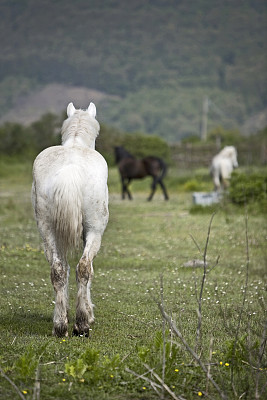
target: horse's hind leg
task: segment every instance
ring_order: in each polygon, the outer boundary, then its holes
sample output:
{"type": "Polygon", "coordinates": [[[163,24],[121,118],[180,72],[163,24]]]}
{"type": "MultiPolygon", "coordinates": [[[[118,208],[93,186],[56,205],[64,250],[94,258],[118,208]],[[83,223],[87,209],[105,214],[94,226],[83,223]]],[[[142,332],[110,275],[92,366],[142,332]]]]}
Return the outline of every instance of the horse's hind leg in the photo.
{"type": "Polygon", "coordinates": [[[55,240],[52,234],[52,230],[47,229],[47,225],[42,223],[42,221],[38,221],[38,226],[42,236],[44,240],[44,245],[46,257],[51,267],[51,280],[55,293],[55,306],[53,320],[53,335],[60,337],[68,336],[68,289],[69,267],[65,256],[63,257],[60,252],[57,248],[55,240]]]}
{"type": "Polygon", "coordinates": [[[129,191],[129,186],[131,182],[131,180],[129,177],[127,184],[125,185],[126,191],[128,195],[129,200],[132,200],[132,196],[130,190],[129,191]]]}
{"type": "Polygon", "coordinates": [[[153,179],[151,187],[151,192],[147,200],[150,201],[151,201],[153,197],[156,190],[157,180],[156,176],[155,178],[154,176],[153,179]]]}
{"type": "Polygon", "coordinates": [[[53,321],[54,325],[53,330],[53,334],[59,337],[68,336],[68,296],[67,292],[69,272],[69,267],[66,262],[64,262],[54,255],[53,260],[51,267],[51,279],[55,292],[55,307],[53,321]]]}
{"type": "Polygon", "coordinates": [[[127,193],[129,200],[132,200],[132,196],[130,192],[128,187],[131,181],[131,179],[128,179],[128,180],[127,184],[125,180],[123,177],[121,181],[122,183],[122,198],[124,201],[125,197],[125,193],[127,193]]]}
{"type": "Polygon", "coordinates": [[[160,184],[160,185],[162,189],[164,196],[165,200],[169,200],[169,197],[165,186],[161,179],[157,182],[160,184]]]}
{"type": "Polygon", "coordinates": [[[126,184],[125,186],[124,180],[121,176],[122,193],[122,200],[126,199],[125,198],[126,184]]]}
{"type": "Polygon", "coordinates": [[[101,235],[91,232],[86,235],[86,241],[84,251],[82,256],[77,266],[76,271],[76,278],[78,291],[77,295],[76,316],[76,321],[74,325],[73,332],[74,335],[82,335],[89,336],[89,325],[94,322],[93,305],[91,301],[90,289],[93,276],[93,266],[92,262],[98,251],[100,247],[101,243],[101,235]]]}

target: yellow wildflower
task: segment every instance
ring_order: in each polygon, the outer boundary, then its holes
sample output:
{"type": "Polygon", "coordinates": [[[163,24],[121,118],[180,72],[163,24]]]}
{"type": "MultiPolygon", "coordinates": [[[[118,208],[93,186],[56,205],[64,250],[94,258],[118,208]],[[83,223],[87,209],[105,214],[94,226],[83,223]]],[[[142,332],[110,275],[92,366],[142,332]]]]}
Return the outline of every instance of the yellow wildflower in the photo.
{"type": "Polygon", "coordinates": [[[199,391],[198,394],[198,396],[202,397],[201,396],[203,395],[202,392],[199,391]]]}

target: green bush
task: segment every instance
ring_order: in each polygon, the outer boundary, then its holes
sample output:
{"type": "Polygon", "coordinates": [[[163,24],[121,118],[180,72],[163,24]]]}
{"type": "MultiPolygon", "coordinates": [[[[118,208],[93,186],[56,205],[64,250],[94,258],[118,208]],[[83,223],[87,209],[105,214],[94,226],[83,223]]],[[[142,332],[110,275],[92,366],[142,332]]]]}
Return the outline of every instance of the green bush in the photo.
{"type": "Polygon", "coordinates": [[[254,172],[250,174],[244,173],[234,172],[231,178],[231,182],[229,190],[229,196],[231,200],[234,204],[243,205],[248,203],[257,202],[262,202],[266,201],[267,195],[267,172],[254,172]]]}
{"type": "Polygon", "coordinates": [[[186,191],[201,191],[203,187],[202,183],[196,179],[189,179],[183,186],[183,190],[186,191]]]}
{"type": "Polygon", "coordinates": [[[162,158],[165,162],[170,163],[170,150],[169,146],[166,141],[159,137],[154,135],[147,135],[140,133],[133,133],[129,134],[125,134],[122,139],[121,144],[123,146],[131,153],[137,157],[141,158],[148,156],[156,156],[162,158]]]}
{"type": "Polygon", "coordinates": [[[32,137],[31,133],[28,129],[21,125],[17,123],[11,123],[7,122],[7,123],[0,127],[0,154],[9,155],[15,155],[24,153],[28,152],[31,147],[32,137]]]}
{"type": "Polygon", "coordinates": [[[239,131],[235,129],[229,130],[227,130],[220,126],[218,126],[214,128],[208,133],[208,141],[213,142],[217,140],[219,140],[222,146],[231,145],[238,145],[243,139],[239,131]]]}
{"type": "Polygon", "coordinates": [[[92,384],[95,383],[104,382],[112,378],[116,378],[118,374],[119,366],[121,362],[118,354],[114,355],[111,359],[106,356],[101,358],[98,350],[91,348],[87,348],[83,354],[79,358],[69,361],[65,365],[65,372],[71,379],[77,380],[84,379],[92,384]]]}

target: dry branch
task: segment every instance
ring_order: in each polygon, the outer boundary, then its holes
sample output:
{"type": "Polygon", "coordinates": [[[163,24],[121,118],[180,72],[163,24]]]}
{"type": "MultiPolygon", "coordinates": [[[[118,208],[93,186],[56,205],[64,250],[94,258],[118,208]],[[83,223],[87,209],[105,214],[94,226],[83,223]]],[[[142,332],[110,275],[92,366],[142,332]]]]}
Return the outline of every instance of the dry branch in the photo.
{"type": "Polygon", "coordinates": [[[2,376],[10,383],[22,400],[26,400],[26,399],[21,392],[14,382],[5,374],[1,367],[0,366],[0,371],[2,376]]]}
{"type": "Polygon", "coordinates": [[[158,306],[163,317],[168,323],[170,327],[178,338],[179,338],[188,352],[192,355],[195,360],[199,365],[208,378],[211,383],[217,391],[222,399],[225,400],[227,399],[227,397],[223,391],[222,391],[218,385],[208,373],[208,369],[206,368],[204,363],[201,360],[194,350],[190,347],[179,330],[173,322],[170,317],[165,311],[161,304],[159,303],[158,302],[158,306]]]}

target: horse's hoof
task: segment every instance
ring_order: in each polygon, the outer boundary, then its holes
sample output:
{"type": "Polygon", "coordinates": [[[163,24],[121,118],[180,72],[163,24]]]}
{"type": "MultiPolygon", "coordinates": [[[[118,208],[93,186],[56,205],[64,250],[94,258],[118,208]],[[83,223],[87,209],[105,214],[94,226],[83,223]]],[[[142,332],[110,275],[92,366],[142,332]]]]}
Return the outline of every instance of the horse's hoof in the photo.
{"type": "Polygon", "coordinates": [[[89,324],[79,325],[76,323],[73,328],[73,336],[78,336],[89,337],[89,324]]]}
{"type": "Polygon", "coordinates": [[[67,337],[68,335],[68,325],[64,323],[62,324],[58,324],[54,325],[53,329],[52,334],[57,337],[67,337]]]}

